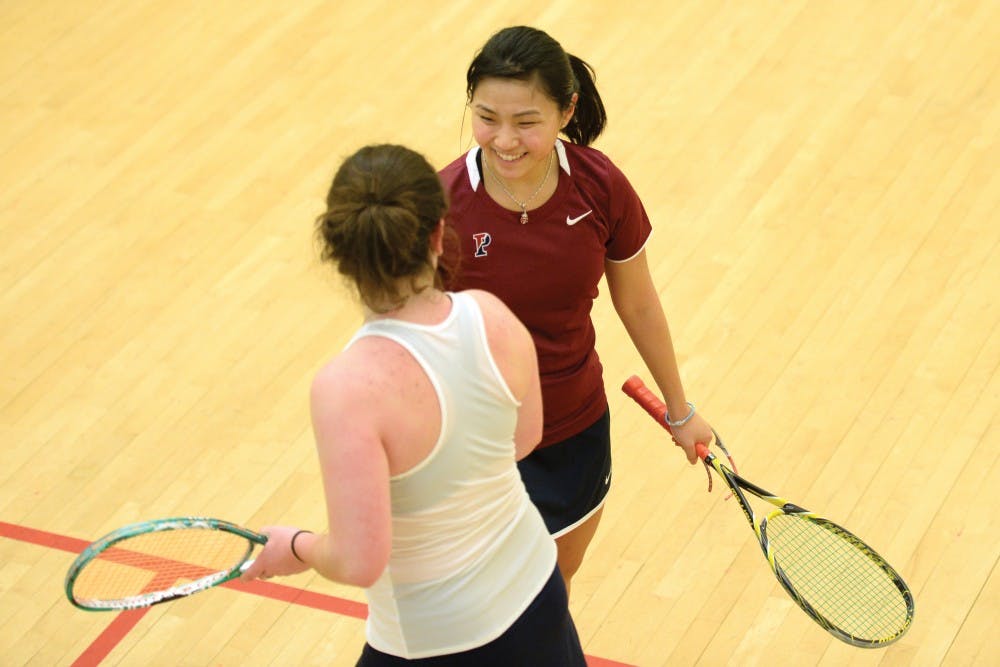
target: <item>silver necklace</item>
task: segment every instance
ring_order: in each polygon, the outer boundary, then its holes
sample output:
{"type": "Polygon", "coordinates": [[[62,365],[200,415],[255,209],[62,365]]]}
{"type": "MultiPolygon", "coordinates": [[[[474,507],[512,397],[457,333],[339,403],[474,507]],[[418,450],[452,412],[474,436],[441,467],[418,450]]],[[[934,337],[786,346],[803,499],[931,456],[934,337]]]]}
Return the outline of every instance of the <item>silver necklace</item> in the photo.
{"type": "Polygon", "coordinates": [[[496,181],[511,200],[521,209],[520,224],[527,224],[528,220],[527,206],[539,193],[546,183],[550,174],[553,162],[553,151],[549,155],[548,163],[545,175],[543,179],[532,195],[523,202],[519,201],[510,191],[500,177],[489,169],[485,155],[483,155],[483,167],[496,181]]]}

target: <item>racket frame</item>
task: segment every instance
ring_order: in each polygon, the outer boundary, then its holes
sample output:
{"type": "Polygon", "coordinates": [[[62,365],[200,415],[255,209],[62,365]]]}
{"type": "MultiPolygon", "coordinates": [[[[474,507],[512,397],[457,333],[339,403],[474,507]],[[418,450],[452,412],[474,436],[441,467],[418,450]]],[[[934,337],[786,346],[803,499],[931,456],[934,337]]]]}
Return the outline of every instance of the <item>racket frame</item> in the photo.
{"type": "MultiPolygon", "coordinates": [[[[879,648],[896,641],[906,633],[912,623],[914,612],[914,602],[912,594],[905,582],[895,569],[863,540],[841,526],[770,492],[744,478],[723,464],[710,450],[709,445],[698,443],[695,447],[696,453],[705,465],[721,476],[739,503],[744,514],[753,529],[766,560],[778,581],[797,605],[818,624],[841,641],[862,648],[879,648]],[[906,619],[892,636],[876,639],[858,637],[844,630],[825,617],[798,593],[776,559],[767,536],[767,522],[780,515],[793,515],[821,525],[848,541],[879,567],[890,579],[901,594],[906,606],[906,619]],[[748,492],[776,508],[759,520],[743,491],[748,492]]],[[[651,392],[637,376],[630,376],[621,389],[642,407],[667,431],[672,431],[666,421],[667,409],[661,399],[651,392]]],[[[729,455],[718,434],[713,428],[713,444],[729,455]]]]}
{"type": "Polygon", "coordinates": [[[71,603],[78,608],[88,611],[120,611],[143,608],[177,599],[224,583],[238,576],[252,564],[251,556],[256,546],[266,544],[267,537],[233,523],[215,518],[192,516],[182,516],[139,522],[123,526],[92,542],[76,558],[67,572],[64,583],[65,594],[71,603]],[[80,574],[89,563],[99,559],[103,553],[125,540],[146,534],[183,529],[198,529],[224,531],[247,539],[247,548],[242,556],[231,568],[216,571],[192,581],[166,589],[112,600],[88,599],[78,599],[74,593],[74,585],[80,574]]]}
{"type": "MultiPolygon", "coordinates": [[[[912,624],[914,605],[912,594],[902,578],[892,566],[864,541],[846,529],[834,522],[778,496],[747,480],[724,465],[705,445],[699,444],[695,447],[699,456],[707,466],[711,466],[723,479],[739,503],[744,514],[753,529],[766,560],[778,581],[797,605],[819,625],[845,643],[862,648],[876,648],[885,646],[901,638],[912,624]],[[885,573],[899,591],[905,603],[907,612],[905,621],[895,634],[885,638],[871,639],[854,635],[842,629],[824,616],[799,594],[777,561],[767,536],[767,522],[780,515],[794,515],[822,526],[849,542],[863,553],[885,573]],[[758,518],[746,497],[744,490],[777,508],[766,515],[758,518]]],[[[722,442],[718,435],[713,431],[716,442],[722,442]]]]}

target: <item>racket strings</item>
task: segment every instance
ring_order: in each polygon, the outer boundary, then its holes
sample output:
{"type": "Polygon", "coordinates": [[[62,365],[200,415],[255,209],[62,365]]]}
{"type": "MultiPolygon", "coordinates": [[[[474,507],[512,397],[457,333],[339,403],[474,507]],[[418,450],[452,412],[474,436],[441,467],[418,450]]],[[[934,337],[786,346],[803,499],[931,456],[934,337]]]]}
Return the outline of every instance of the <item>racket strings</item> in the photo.
{"type": "Polygon", "coordinates": [[[776,514],[769,518],[766,525],[766,534],[775,560],[798,595],[834,626],[855,637],[876,641],[895,637],[908,625],[909,607],[891,568],[856,537],[833,524],[796,515],[776,514]]]}
{"type": "Polygon", "coordinates": [[[156,592],[166,591],[184,584],[212,577],[217,573],[227,571],[241,562],[248,552],[249,542],[244,538],[228,532],[195,528],[180,528],[141,534],[125,539],[99,554],[80,571],[73,585],[74,597],[79,600],[121,600],[156,592]]]}

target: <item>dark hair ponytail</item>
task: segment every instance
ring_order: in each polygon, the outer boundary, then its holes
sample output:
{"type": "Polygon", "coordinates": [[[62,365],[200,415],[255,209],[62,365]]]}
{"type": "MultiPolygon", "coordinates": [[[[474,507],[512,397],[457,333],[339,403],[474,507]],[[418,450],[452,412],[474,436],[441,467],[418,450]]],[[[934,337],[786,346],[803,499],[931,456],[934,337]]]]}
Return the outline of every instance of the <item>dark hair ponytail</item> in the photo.
{"type": "MultiPolygon", "coordinates": [[[[447,212],[447,201],[438,175],[422,155],[402,146],[394,145],[374,145],[364,147],[345,160],[336,173],[326,198],[327,210],[316,219],[317,236],[322,245],[321,258],[335,264],[339,272],[354,283],[363,302],[375,312],[390,310],[401,305],[406,298],[400,289],[400,282],[409,278],[412,288],[417,289],[418,278],[433,270],[430,255],[430,238],[447,212]]],[[[434,283],[440,287],[442,273],[446,278],[449,269],[440,267],[434,283]]]]}
{"type": "Polygon", "coordinates": [[[573,93],[579,94],[574,115],[563,132],[574,144],[589,145],[602,133],[607,121],[605,108],[596,87],[594,69],[580,58],[567,54],[559,43],[543,31],[525,26],[504,28],[492,36],[477,54],[467,70],[467,96],[470,101],[477,85],[485,78],[510,78],[526,81],[536,78],[545,93],[564,111],[571,106],[573,93]]]}
{"type": "Polygon", "coordinates": [[[578,96],[575,112],[563,132],[573,143],[585,146],[591,144],[602,133],[607,121],[605,108],[596,86],[594,69],[588,64],[576,56],[567,53],[576,81],[578,96]]]}

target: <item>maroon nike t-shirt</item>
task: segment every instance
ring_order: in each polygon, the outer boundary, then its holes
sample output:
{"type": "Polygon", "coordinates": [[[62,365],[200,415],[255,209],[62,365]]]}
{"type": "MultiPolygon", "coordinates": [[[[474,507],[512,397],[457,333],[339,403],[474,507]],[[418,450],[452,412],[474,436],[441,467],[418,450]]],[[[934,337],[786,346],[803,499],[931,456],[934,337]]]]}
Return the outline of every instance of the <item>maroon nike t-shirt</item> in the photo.
{"type": "Polygon", "coordinates": [[[537,350],[543,398],[544,432],[540,446],[550,445],[582,431],[602,415],[607,405],[600,362],[595,347],[595,332],[590,315],[606,260],[623,263],[640,253],[652,230],[640,199],[622,172],[600,150],[556,141],[559,181],[554,195],[540,207],[529,211],[529,223],[520,225],[520,212],[508,211],[492,199],[483,185],[479,146],[441,170],[440,175],[450,201],[449,222],[459,235],[461,256],[456,282],[448,287],[455,290],[475,288],[491,291],[507,304],[531,332],[537,350]]]}

